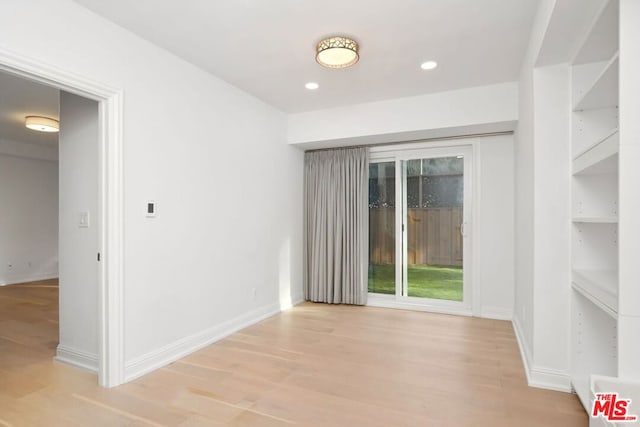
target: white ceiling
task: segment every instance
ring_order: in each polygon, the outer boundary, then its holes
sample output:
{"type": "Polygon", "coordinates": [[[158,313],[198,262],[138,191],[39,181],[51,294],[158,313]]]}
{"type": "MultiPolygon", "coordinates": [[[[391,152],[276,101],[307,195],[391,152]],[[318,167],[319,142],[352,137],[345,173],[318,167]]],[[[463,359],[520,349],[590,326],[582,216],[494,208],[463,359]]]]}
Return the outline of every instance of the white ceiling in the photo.
{"type": "Polygon", "coordinates": [[[0,139],[37,144],[56,145],[58,140],[58,133],[46,133],[30,130],[25,127],[25,116],[36,115],[59,119],[59,90],[18,77],[0,72],[0,139]]]}
{"type": "Polygon", "coordinates": [[[286,112],[298,112],[371,101],[430,93],[516,80],[528,41],[531,26],[539,0],[284,0],[184,0],[180,1],[136,0],[74,0],[86,7],[286,112]],[[323,37],[335,34],[353,36],[361,45],[361,61],[349,69],[326,70],[314,61],[315,45],[323,37]],[[437,60],[440,66],[434,71],[423,71],[418,67],[425,60],[437,60]],[[318,82],[321,88],[314,92],[305,89],[304,84],[310,81],[318,82]]]}

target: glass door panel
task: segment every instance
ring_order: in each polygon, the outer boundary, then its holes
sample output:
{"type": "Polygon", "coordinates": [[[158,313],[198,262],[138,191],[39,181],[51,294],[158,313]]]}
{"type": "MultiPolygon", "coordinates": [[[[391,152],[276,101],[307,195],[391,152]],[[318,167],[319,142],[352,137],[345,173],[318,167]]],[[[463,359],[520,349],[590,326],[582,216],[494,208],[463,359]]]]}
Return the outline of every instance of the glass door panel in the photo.
{"type": "Polygon", "coordinates": [[[403,294],[410,297],[416,297],[463,302],[463,237],[461,232],[464,215],[464,156],[444,157],[413,159],[402,162],[406,178],[404,199],[405,231],[404,241],[405,251],[403,294]]]}
{"type": "Polygon", "coordinates": [[[370,293],[391,294],[396,294],[396,194],[396,162],[387,162],[373,163],[369,164],[369,252],[368,289],[370,293]]]}

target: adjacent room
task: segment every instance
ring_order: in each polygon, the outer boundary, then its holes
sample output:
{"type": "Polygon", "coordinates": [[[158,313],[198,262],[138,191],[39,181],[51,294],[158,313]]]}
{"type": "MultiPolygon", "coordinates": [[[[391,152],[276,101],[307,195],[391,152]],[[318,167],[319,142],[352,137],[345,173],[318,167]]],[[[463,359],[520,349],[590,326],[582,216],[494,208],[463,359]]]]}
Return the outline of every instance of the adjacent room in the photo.
{"type": "Polygon", "coordinates": [[[636,0],[431,0],[302,2],[298,0],[189,1],[7,0],[0,12],[0,426],[132,425],[175,426],[590,426],[639,425],[640,405],[640,292],[634,267],[640,230],[636,159],[640,161],[640,50],[640,3],[636,0]]]}

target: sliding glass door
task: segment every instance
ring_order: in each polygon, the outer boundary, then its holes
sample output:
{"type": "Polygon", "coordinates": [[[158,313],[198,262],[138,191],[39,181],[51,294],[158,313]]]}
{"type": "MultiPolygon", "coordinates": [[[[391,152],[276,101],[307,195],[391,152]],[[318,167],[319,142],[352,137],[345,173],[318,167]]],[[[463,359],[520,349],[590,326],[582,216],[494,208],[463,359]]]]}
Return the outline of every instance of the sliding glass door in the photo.
{"type": "Polygon", "coordinates": [[[395,300],[428,305],[470,306],[470,294],[468,274],[470,251],[469,227],[471,192],[471,149],[464,147],[390,153],[377,160],[373,155],[370,167],[369,194],[369,293],[391,295],[395,300]]]}

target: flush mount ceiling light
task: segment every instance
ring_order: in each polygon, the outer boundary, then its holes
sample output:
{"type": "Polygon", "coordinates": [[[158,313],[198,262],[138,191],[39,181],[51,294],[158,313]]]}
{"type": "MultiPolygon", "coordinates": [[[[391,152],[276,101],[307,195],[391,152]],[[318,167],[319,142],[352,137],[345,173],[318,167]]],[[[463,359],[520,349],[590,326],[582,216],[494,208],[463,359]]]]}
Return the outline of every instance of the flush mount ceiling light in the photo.
{"type": "Polygon", "coordinates": [[[25,126],[30,129],[37,131],[44,132],[59,132],[59,123],[57,120],[45,117],[39,116],[27,116],[25,119],[25,126]]]}
{"type": "Polygon", "coordinates": [[[438,65],[436,61],[426,61],[421,64],[421,68],[424,70],[431,70],[436,68],[437,66],[438,65]]]}
{"type": "Polygon", "coordinates": [[[328,68],[345,68],[353,65],[359,60],[359,56],[358,52],[359,48],[357,42],[352,39],[338,36],[335,36],[324,39],[317,44],[316,51],[316,61],[321,65],[328,68]]]}
{"type": "Polygon", "coordinates": [[[319,88],[319,84],[315,82],[309,82],[305,84],[305,88],[309,90],[315,90],[319,88]]]}

